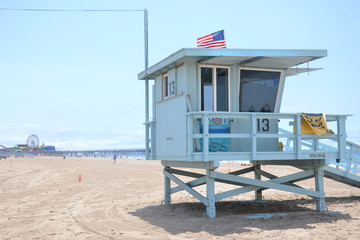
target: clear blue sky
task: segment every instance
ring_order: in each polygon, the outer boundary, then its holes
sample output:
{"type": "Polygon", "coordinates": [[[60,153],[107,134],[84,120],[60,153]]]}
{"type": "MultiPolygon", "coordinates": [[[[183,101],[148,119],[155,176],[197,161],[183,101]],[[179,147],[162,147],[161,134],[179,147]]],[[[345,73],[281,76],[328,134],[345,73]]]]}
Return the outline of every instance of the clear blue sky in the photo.
{"type": "MultiPolygon", "coordinates": [[[[144,147],[144,83],[137,80],[137,74],[144,69],[143,12],[44,12],[0,11],[0,63],[1,101],[0,143],[8,147],[25,141],[30,134],[37,134],[42,144],[54,145],[59,149],[86,149],[144,147]]],[[[356,73],[359,68],[360,1],[354,0],[334,1],[318,0],[292,1],[288,0],[256,1],[231,0],[215,1],[190,0],[176,1],[146,1],[88,0],[69,0],[59,1],[37,0],[0,0],[0,8],[84,9],[122,9],[127,10],[148,8],[149,14],[149,62],[150,66],[183,47],[196,47],[196,38],[224,28],[228,48],[271,49],[328,49],[328,57],[311,63],[309,67],[320,67],[324,70],[287,78],[281,112],[317,112],[339,114],[353,114],[347,121],[348,139],[360,144],[360,135],[359,78],[356,73]]]]}

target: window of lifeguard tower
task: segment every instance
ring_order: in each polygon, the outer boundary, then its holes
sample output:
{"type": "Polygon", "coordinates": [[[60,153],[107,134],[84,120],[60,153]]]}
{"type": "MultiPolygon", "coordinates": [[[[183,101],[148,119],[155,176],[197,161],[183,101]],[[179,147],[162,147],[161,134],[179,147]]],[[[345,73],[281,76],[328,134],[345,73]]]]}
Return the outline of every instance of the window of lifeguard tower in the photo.
{"type": "Polygon", "coordinates": [[[276,101],[278,91],[281,72],[271,71],[247,70],[241,70],[240,81],[239,112],[274,112],[276,101]]]}
{"type": "Polygon", "coordinates": [[[222,67],[201,67],[201,111],[229,111],[229,79],[228,75],[229,69],[222,67]]]}
{"type": "Polygon", "coordinates": [[[175,79],[170,77],[169,77],[168,73],[166,73],[162,75],[162,93],[163,99],[167,98],[168,97],[176,95],[176,86],[175,79]]]}
{"type": "Polygon", "coordinates": [[[163,98],[165,98],[169,95],[168,92],[169,94],[168,87],[168,75],[166,74],[165,73],[162,77],[162,92],[163,98]]]}

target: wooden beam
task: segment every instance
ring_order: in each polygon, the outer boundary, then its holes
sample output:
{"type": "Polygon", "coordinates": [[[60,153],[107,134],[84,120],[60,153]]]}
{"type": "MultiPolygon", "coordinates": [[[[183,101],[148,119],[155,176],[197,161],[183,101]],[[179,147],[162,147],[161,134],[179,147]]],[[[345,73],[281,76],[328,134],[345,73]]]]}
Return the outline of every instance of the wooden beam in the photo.
{"type": "Polygon", "coordinates": [[[314,176],[314,170],[302,171],[304,172],[297,173],[282,177],[267,181],[263,181],[259,180],[246,178],[238,176],[231,176],[226,174],[215,172],[212,173],[212,177],[216,179],[221,179],[234,182],[250,185],[250,186],[245,187],[237,189],[231,190],[227,192],[220,193],[216,195],[216,200],[218,200],[232,196],[263,188],[268,189],[274,189],[296,193],[301,194],[307,195],[313,197],[319,198],[323,197],[324,193],[286,185],[282,184],[291,181],[296,181],[296,179],[301,179],[307,176],[314,176]]]}
{"type": "Polygon", "coordinates": [[[208,200],[203,196],[199,193],[190,187],[188,186],[182,181],[178,178],[164,170],[163,173],[163,174],[174,182],[181,187],[190,194],[200,201],[205,205],[208,206],[208,200]]]}
{"type": "MultiPolygon", "coordinates": [[[[185,183],[188,186],[192,188],[203,185],[206,183],[206,176],[205,176],[203,177],[202,177],[198,179],[185,183]]],[[[178,186],[176,187],[175,187],[171,189],[171,193],[174,193],[184,190],[182,187],[178,186]]]]}

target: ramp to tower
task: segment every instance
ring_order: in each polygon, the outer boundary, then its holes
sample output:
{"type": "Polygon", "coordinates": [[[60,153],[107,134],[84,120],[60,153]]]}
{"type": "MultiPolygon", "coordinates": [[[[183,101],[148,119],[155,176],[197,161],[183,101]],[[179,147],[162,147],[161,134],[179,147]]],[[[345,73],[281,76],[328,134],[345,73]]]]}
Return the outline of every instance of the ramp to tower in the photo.
{"type": "Polygon", "coordinates": [[[333,167],[329,166],[325,167],[324,168],[324,177],[343,183],[348,185],[360,188],[360,178],[358,175],[337,169],[333,167]]]}
{"type": "MultiPolygon", "coordinates": [[[[345,169],[340,168],[338,169],[332,166],[327,166],[323,168],[324,172],[324,177],[346,184],[351,186],[360,188],[360,176],[356,173],[360,172],[355,170],[355,167],[351,168],[353,170],[349,171],[345,169]]],[[[309,168],[305,166],[297,166],[297,168],[304,170],[308,170],[309,168]]],[[[354,163],[352,164],[357,165],[357,170],[359,170],[358,167],[359,167],[359,163],[354,163]]]]}
{"type": "MultiPolygon", "coordinates": [[[[346,149],[347,151],[344,159],[330,159],[330,165],[323,167],[324,173],[324,177],[346,184],[351,186],[360,188],[360,145],[354,143],[346,140],[346,149]]],[[[325,150],[334,150],[335,148],[330,145],[321,143],[319,147],[325,150]]],[[[313,143],[311,140],[303,140],[302,145],[306,146],[311,148],[313,143]]],[[[307,166],[295,166],[298,168],[303,170],[307,170],[310,168],[307,166]]],[[[285,130],[281,129],[282,132],[288,132],[285,130]]],[[[289,141],[285,147],[288,147],[289,141]]]]}

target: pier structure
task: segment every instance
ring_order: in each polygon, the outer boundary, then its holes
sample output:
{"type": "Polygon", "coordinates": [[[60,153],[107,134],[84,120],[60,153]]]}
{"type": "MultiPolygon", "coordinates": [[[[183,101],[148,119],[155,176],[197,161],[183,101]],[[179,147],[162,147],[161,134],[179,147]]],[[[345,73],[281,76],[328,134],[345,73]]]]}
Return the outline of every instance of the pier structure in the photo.
{"type": "Polygon", "coordinates": [[[135,158],[142,157],[146,154],[144,149],[115,149],[113,150],[87,150],[77,151],[73,150],[69,151],[59,151],[57,152],[63,156],[72,157],[112,157],[115,155],[118,157],[131,157],[135,158]]]}
{"type": "Polygon", "coordinates": [[[61,150],[57,151],[53,150],[32,150],[12,151],[0,152],[7,156],[24,157],[49,156],[72,157],[112,157],[115,155],[120,158],[144,158],[145,154],[145,149],[114,149],[112,150],[61,150]]]}

